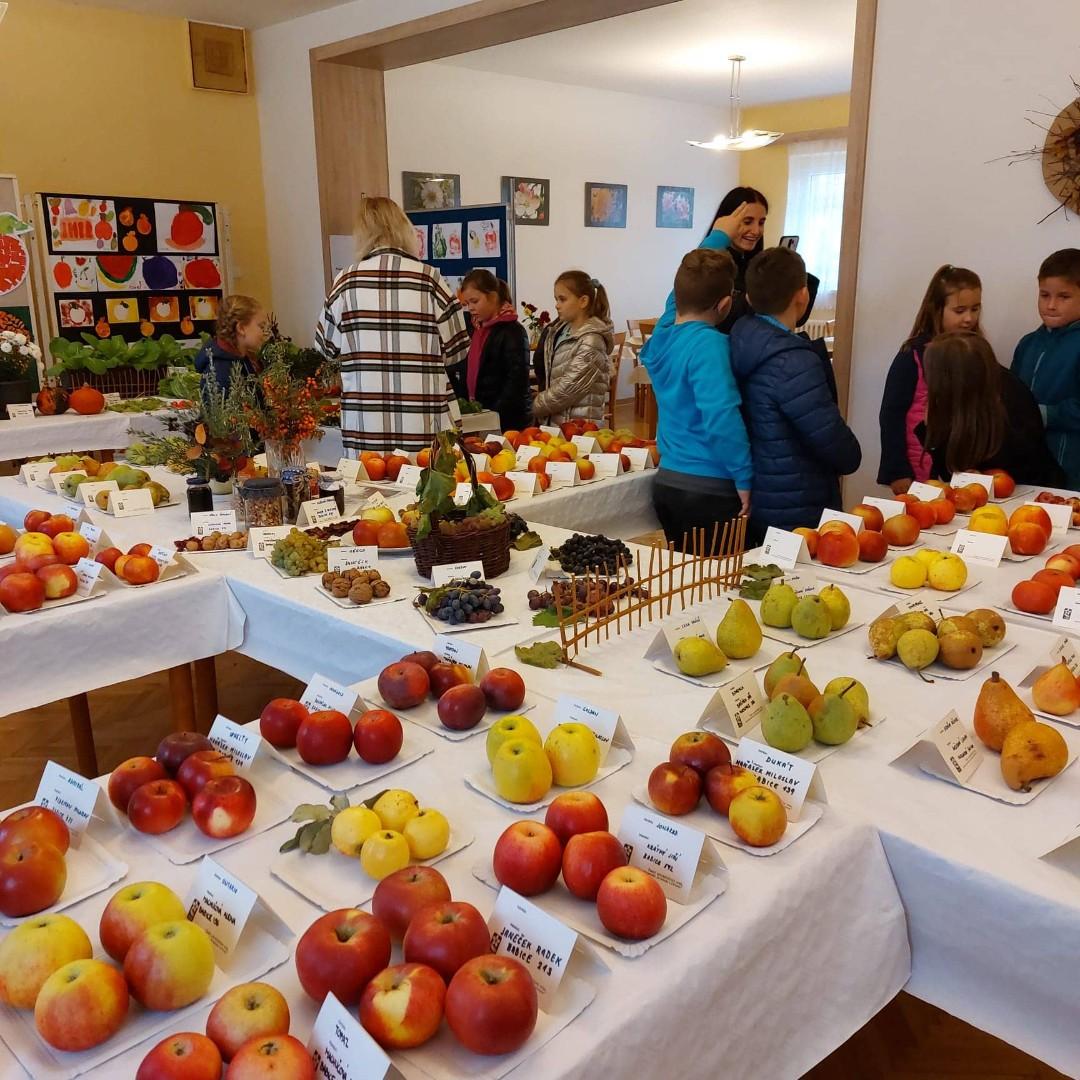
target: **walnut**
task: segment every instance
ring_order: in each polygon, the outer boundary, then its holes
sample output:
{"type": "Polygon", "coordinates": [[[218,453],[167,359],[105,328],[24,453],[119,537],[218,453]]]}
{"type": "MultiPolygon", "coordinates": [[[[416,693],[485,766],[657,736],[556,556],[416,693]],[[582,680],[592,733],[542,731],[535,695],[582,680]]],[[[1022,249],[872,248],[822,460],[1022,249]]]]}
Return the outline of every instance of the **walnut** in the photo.
{"type": "Polygon", "coordinates": [[[367,604],[373,599],[373,592],[371,587],[365,583],[359,583],[352,586],[348,593],[349,599],[358,604],[367,604]]]}
{"type": "Polygon", "coordinates": [[[372,592],[375,598],[384,598],[390,594],[391,590],[391,586],[387,581],[380,579],[371,586],[372,592]]]}
{"type": "Polygon", "coordinates": [[[199,540],[193,538],[188,540],[184,544],[184,550],[191,552],[200,550],[200,545],[199,540]]]}
{"type": "Polygon", "coordinates": [[[329,590],[338,576],[333,572],[325,572],[321,578],[321,583],[323,588],[329,590]]]}
{"type": "Polygon", "coordinates": [[[337,578],[333,583],[331,589],[331,594],[337,598],[344,598],[350,595],[350,587],[348,582],[342,578],[337,578]]]}

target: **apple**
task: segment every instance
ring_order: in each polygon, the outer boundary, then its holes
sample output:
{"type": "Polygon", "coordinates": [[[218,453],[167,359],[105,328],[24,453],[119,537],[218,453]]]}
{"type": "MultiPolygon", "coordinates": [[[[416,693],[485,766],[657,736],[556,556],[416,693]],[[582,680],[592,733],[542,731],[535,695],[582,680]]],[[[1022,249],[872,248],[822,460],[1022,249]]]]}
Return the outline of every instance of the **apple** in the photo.
{"type": "Polygon", "coordinates": [[[443,694],[453,686],[472,683],[472,671],[465,665],[439,661],[428,670],[431,694],[437,699],[441,698],[443,694]]]}
{"type": "Polygon", "coordinates": [[[264,707],[260,715],[260,735],[276,748],[295,748],[297,733],[302,723],[309,715],[308,709],[299,701],[285,698],[274,698],[264,707]]]}
{"type": "Polygon", "coordinates": [[[563,852],[562,869],[564,882],[569,891],[579,899],[595,900],[601,882],[610,870],[627,865],[627,856],[622,845],[614,835],[606,831],[595,831],[575,835],[569,839],[563,852]]]}
{"type": "Polygon", "coordinates": [[[42,532],[27,532],[18,537],[13,548],[13,552],[17,561],[25,561],[35,556],[56,554],[51,537],[42,532]]]}
{"type": "Polygon", "coordinates": [[[70,566],[75,564],[82,558],[87,557],[90,552],[90,545],[86,538],[78,532],[68,531],[57,534],[53,539],[54,549],[61,562],[70,566]]]}
{"type": "Polygon", "coordinates": [[[430,689],[430,682],[428,671],[418,663],[400,661],[385,667],[378,677],[378,690],[384,701],[393,709],[404,709],[414,707],[426,699],[430,689]]]}
{"type": "Polygon", "coordinates": [[[358,719],[353,734],[353,743],[357,753],[362,760],[371,764],[381,764],[393,760],[400,751],[403,741],[403,729],[400,720],[391,712],[381,709],[366,710],[358,719]]]}
{"type": "Polygon", "coordinates": [[[123,968],[132,996],[146,1008],[160,1011],[182,1008],[202,998],[209,988],[215,969],[214,950],[206,931],[184,918],[155,923],[146,928],[131,944],[125,956],[123,968]]]}
{"type": "Polygon", "coordinates": [[[176,779],[184,789],[188,798],[192,800],[210,780],[235,775],[235,769],[230,758],[215,747],[213,749],[197,751],[187,757],[177,772],[176,779]]]}
{"type": "Polygon", "coordinates": [[[489,707],[499,711],[512,712],[520,708],[525,699],[526,689],[524,681],[520,674],[512,669],[504,667],[490,669],[481,679],[479,685],[485,696],[489,707]]]}
{"type": "Polygon", "coordinates": [[[156,758],[164,767],[170,776],[175,776],[186,758],[196,751],[215,749],[208,737],[195,731],[171,732],[163,738],[157,747],[156,758]]]}
{"type": "Polygon", "coordinates": [[[880,532],[884,524],[884,518],[881,510],[876,507],[866,504],[858,504],[849,513],[862,518],[864,530],[880,532]]]}
{"type": "Polygon", "coordinates": [[[9,612],[15,613],[36,610],[42,607],[45,599],[45,585],[33,572],[19,570],[5,576],[0,582],[0,604],[9,612]]]}
{"type": "Polygon", "coordinates": [[[99,938],[104,949],[117,963],[122,963],[132,943],[149,927],[161,922],[180,920],[186,918],[186,909],[178,896],[164,884],[146,881],[126,885],[113,895],[102,913],[99,924],[99,938]]]}
{"type": "Polygon", "coordinates": [[[203,1034],[195,1032],[180,1032],[167,1037],[154,1046],[139,1065],[135,1080],[220,1080],[222,1066],[222,1055],[213,1041],[203,1034]]]}
{"type": "Polygon", "coordinates": [[[43,984],[34,1005],[34,1021],[38,1034],[53,1048],[64,1051],[81,1051],[97,1046],[114,1035],[123,1024],[128,1011],[129,993],[124,977],[119,970],[103,961],[92,959],[76,959],[56,970],[43,984]]]}
{"type": "Polygon", "coordinates": [[[1080,579],[1080,559],[1062,552],[1051,556],[1043,566],[1047,569],[1059,570],[1070,575],[1075,579],[1080,579]]]}
{"type": "Polygon", "coordinates": [[[36,575],[42,583],[46,600],[61,599],[75,594],[78,587],[78,580],[77,576],[70,566],[62,563],[54,563],[36,569],[36,575]]]}
{"type": "Polygon", "coordinates": [[[783,835],[787,826],[787,815],[779,796],[772,790],[759,785],[748,788],[737,794],[729,806],[728,815],[730,825],[738,837],[753,847],[765,847],[776,843],[783,835]]]}
{"type": "Polygon", "coordinates": [[[592,782],[598,773],[600,756],[599,743],[593,730],[583,723],[564,722],[555,726],[548,734],[543,746],[550,762],[554,784],[564,787],[575,787],[592,782]]]}
{"type": "Polygon", "coordinates": [[[527,717],[517,714],[511,714],[495,721],[488,729],[485,743],[486,755],[490,765],[494,765],[496,755],[503,744],[514,739],[526,739],[535,743],[538,747],[542,747],[542,740],[536,727],[527,717]]]}
{"type": "Polygon", "coordinates": [[[855,533],[846,523],[830,521],[819,530],[816,557],[823,565],[845,568],[852,565],[859,559],[859,542],[855,533]],[[845,529],[831,529],[827,527],[834,524],[845,525],[845,529]]]}
{"type": "Polygon", "coordinates": [[[403,940],[403,953],[405,961],[426,964],[432,967],[448,982],[462,965],[471,958],[490,952],[490,937],[485,920],[473,905],[465,902],[446,901],[429,905],[417,912],[410,923],[403,940]]]}
{"type": "Polygon", "coordinates": [[[58,901],[66,885],[67,873],[64,853],[51,844],[36,839],[10,843],[0,850],[0,913],[10,918],[25,916],[44,910],[58,901]]]}
{"type": "Polygon", "coordinates": [[[668,759],[670,763],[687,765],[696,770],[703,782],[710,769],[718,765],[730,763],[731,759],[730,751],[723,739],[713,733],[700,730],[694,730],[683,734],[674,741],[670,749],[668,759]]]}
{"type": "Polygon", "coordinates": [[[881,532],[891,547],[906,547],[912,545],[918,540],[920,533],[920,526],[918,521],[908,513],[904,513],[892,516],[885,523],[881,532]]]}
{"type": "Polygon", "coordinates": [[[487,701],[483,691],[476,685],[470,683],[451,686],[439,699],[437,709],[439,718],[444,727],[458,731],[468,730],[476,726],[487,712],[487,701]]]}
{"type": "Polygon", "coordinates": [[[387,928],[394,942],[402,940],[414,915],[427,905],[451,900],[451,892],[443,875],[433,867],[422,865],[404,867],[382,879],[377,885],[372,900],[372,912],[387,928]]]}
{"type": "Polygon", "coordinates": [[[650,774],[647,787],[650,801],[661,813],[676,816],[684,815],[696,808],[700,799],[702,783],[701,775],[691,766],[668,761],[657,765],[650,774]]]}
{"type": "Polygon", "coordinates": [[[24,518],[23,525],[25,532],[38,532],[41,524],[52,516],[50,511],[35,509],[28,512],[24,518]]]}
{"type": "Polygon", "coordinates": [[[362,993],[359,1008],[359,1019],[366,1031],[385,1049],[405,1049],[422,1045],[436,1034],[442,1022],[446,986],[441,976],[429,966],[416,963],[404,963],[389,967],[375,976],[362,993]]]}
{"type": "Polygon", "coordinates": [[[115,576],[122,579],[123,577],[123,569],[130,557],[125,554],[121,554],[115,561],[111,569],[115,576]]]}
{"type": "Polygon", "coordinates": [[[667,902],[661,885],[650,875],[637,867],[625,866],[610,871],[601,882],[596,899],[598,917],[606,929],[617,936],[632,940],[641,940],[654,936],[662,927],[666,918],[667,902]]]}
{"type": "Polygon", "coordinates": [[[142,557],[147,556],[152,549],[152,545],[145,542],[141,542],[133,545],[129,548],[126,554],[129,556],[135,556],[142,557]]]}
{"type": "Polygon", "coordinates": [[[440,662],[438,656],[433,652],[426,650],[422,651],[417,651],[403,656],[400,661],[402,663],[415,663],[422,667],[429,673],[434,666],[440,662]]]}
{"type": "Polygon", "coordinates": [[[316,1074],[313,1059],[302,1042],[289,1034],[252,1038],[242,1045],[228,1067],[228,1080],[315,1080],[316,1074]]]}
{"type": "Polygon", "coordinates": [[[157,835],[168,831],[177,826],[184,817],[188,802],[184,789],[176,780],[158,780],[142,785],[133,792],[128,802],[127,813],[131,824],[140,832],[157,835]]]}
{"type": "Polygon", "coordinates": [[[508,826],[499,837],[493,852],[493,870],[498,881],[523,896],[532,896],[545,892],[554,885],[561,871],[562,857],[562,846],[558,836],[548,825],[533,821],[519,821],[508,826]]]}
{"type": "Polygon", "coordinates": [[[229,1061],[249,1039],[288,1034],[291,1022],[290,1010],[286,999],[276,987],[264,982],[248,982],[230,988],[216,1003],[207,1018],[206,1031],[225,1061],[229,1061]]]}
{"type": "Polygon", "coordinates": [[[742,765],[726,764],[715,767],[706,775],[705,796],[711,808],[718,813],[726,816],[731,800],[741,791],[758,784],[756,775],[742,765]]]}
{"type": "Polygon", "coordinates": [[[570,791],[558,795],[548,807],[545,816],[545,823],[557,836],[561,844],[565,846],[571,837],[580,833],[593,832],[606,832],[609,825],[607,811],[599,797],[590,791],[570,791]]]}
{"type": "Polygon", "coordinates": [[[301,758],[307,763],[313,765],[329,765],[343,761],[348,757],[353,745],[353,729],[348,717],[337,709],[312,712],[302,722],[296,734],[296,748],[301,758]]]}
{"type": "Polygon", "coordinates": [[[108,796],[113,805],[122,813],[126,813],[129,800],[136,789],[147,783],[168,778],[168,774],[160,762],[150,757],[141,756],[127,759],[115,768],[110,775],[108,783],[108,796]]]}
{"type": "Polygon", "coordinates": [[[459,1042],[467,1049],[477,1054],[496,1055],[512,1053],[525,1044],[535,1028],[538,1009],[536,989],[528,969],[512,956],[479,956],[465,963],[454,976],[447,990],[444,1009],[448,1025],[459,1042]]]}
{"type": "Polygon", "coordinates": [[[39,531],[53,539],[62,533],[75,531],[75,524],[72,518],[67,515],[52,515],[39,525],[39,531]]]}
{"type": "Polygon", "coordinates": [[[191,809],[194,823],[205,835],[217,839],[228,838],[239,835],[251,825],[257,809],[257,803],[255,791],[251,783],[243,777],[231,775],[214,778],[206,782],[193,800],[191,809]]]}
{"type": "Polygon", "coordinates": [[[858,546],[858,560],[865,562],[881,562],[888,553],[888,542],[881,533],[864,529],[858,536],[857,540],[858,546]]]}
{"type": "Polygon", "coordinates": [[[55,971],[74,960],[89,959],[94,951],[84,930],[71,918],[58,914],[48,914],[26,920],[10,931],[0,943],[0,1001],[16,1008],[32,1009],[42,985],[55,971]]]}
{"type": "Polygon", "coordinates": [[[143,585],[156,581],[160,575],[161,568],[155,560],[147,556],[139,555],[129,555],[119,571],[121,577],[131,585],[143,585]]]}
{"type": "Polygon", "coordinates": [[[99,551],[94,557],[94,561],[100,563],[113,572],[118,559],[123,556],[123,552],[119,548],[110,546],[99,551]]]}
{"type": "Polygon", "coordinates": [[[371,914],[354,908],[345,908],[330,912],[316,919],[298,941],[295,952],[295,964],[300,983],[307,994],[320,1004],[331,991],[345,1006],[356,1005],[365,985],[381,970],[389,964],[392,946],[389,932],[382,922],[371,914]]]}
{"type": "Polygon", "coordinates": [[[32,805],[10,812],[0,822],[0,850],[12,843],[21,843],[34,840],[51,844],[63,853],[67,853],[70,842],[70,833],[67,825],[63,818],[53,810],[40,806],[32,805]]]}

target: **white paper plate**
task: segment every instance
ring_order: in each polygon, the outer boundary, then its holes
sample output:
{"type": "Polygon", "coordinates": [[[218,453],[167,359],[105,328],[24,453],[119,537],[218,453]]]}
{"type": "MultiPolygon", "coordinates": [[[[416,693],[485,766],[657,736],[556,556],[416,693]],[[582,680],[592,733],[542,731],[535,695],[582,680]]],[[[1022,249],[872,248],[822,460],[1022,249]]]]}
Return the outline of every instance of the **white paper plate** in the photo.
{"type": "Polygon", "coordinates": [[[920,598],[931,607],[946,605],[950,603],[951,598],[970,590],[982,583],[982,579],[974,576],[970,573],[962,589],[951,591],[938,590],[925,586],[913,589],[901,588],[892,584],[887,578],[881,583],[880,588],[886,592],[907,597],[916,597],[920,598]]]}
{"type": "MultiPolygon", "coordinates": [[[[939,678],[956,681],[963,681],[998,664],[1001,658],[1016,647],[1017,643],[1005,640],[998,646],[984,649],[982,658],[976,666],[970,669],[960,670],[947,667],[940,660],[936,660],[923,670],[923,674],[931,678],[939,678]]],[[[904,667],[899,658],[894,656],[883,663],[904,667]]],[[[911,674],[917,678],[920,674],[912,669],[911,674]]]]}
{"type": "Polygon", "coordinates": [[[346,597],[335,597],[319,584],[314,585],[316,592],[324,598],[339,607],[348,609],[363,610],[405,600],[405,596],[391,594],[383,598],[374,598],[366,604],[355,603],[346,597]]]}
{"type": "MultiPolygon", "coordinates": [[[[792,755],[809,762],[818,763],[857,739],[863,738],[875,731],[886,721],[887,717],[883,715],[879,717],[872,714],[870,723],[857,727],[856,732],[847,743],[836,745],[823,744],[813,740],[801,751],[792,755]]],[[[747,737],[766,744],[759,724],[737,735],[723,729],[708,717],[698,722],[698,727],[718,735],[732,746],[736,746],[742,737],[747,737]]]]}
{"type": "Polygon", "coordinates": [[[483,623],[470,623],[452,624],[433,618],[421,608],[414,606],[414,609],[435,634],[450,634],[474,631],[478,632],[503,626],[516,625],[519,620],[505,610],[483,623]]]}
{"type": "MultiPolygon", "coordinates": [[[[827,572],[833,572],[854,575],[861,575],[869,573],[878,568],[884,562],[884,558],[876,562],[867,562],[859,561],[848,567],[837,567],[822,563],[815,558],[811,563],[815,568],[827,572]]],[[[891,548],[888,550],[897,550],[891,548]]]]}
{"type": "Polygon", "coordinates": [[[75,594],[60,599],[46,600],[42,607],[30,611],[18,612],[0,612],[0,616],[15,615],[33,616],[45,612],[60,609],[67,606],[105,597],[111,586],[103,577],[98,580],[104,582],[104,587],[100,584],[93,594],[86,596],[75,594]]]}
{"type": "Polygon", "coordinates": [[[652,665],[656,670],[697,686],[712,689],[719,687],[751,671],[771,663],[782,651],[774,640],[763,638],[762,646],[751,658],[730,661],[723,670],[707,676],[695,677],[684,674],[678,668],[673,656],[669,653],[653,660],[652,665]]]}
{"type": "MultiPolygon", "coordinates": [[[[1024,617],[1052,623],[1055,612],[1044,614],[1039,614],[1023,611],[1014,606],[1010,600],[993,605],[999,610],[1010,612],[1024,617]]],[[[1064,633],[1072,633],[1072,631],[1062,627],[1057,628],[1064,633]]]]}
{"type": "Polygon", "coordinates": [[[830,632],[826,637],[818,639],[809,639],[802,637],[790,628],[779,628],[763,625],[762,629],[764,636],[774,641],[779,641],[794,647],[799,647],[803,649],[810,648],[836,639],[862,627],[866,624],[860,620],[849,623],[839,630],[830,632]]]}

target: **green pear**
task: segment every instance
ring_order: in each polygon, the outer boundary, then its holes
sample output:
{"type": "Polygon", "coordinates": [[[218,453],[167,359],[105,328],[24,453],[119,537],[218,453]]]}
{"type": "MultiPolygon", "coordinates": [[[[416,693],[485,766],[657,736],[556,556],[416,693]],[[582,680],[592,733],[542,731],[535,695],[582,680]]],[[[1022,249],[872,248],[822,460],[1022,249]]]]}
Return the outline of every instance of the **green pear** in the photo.
{"type": "Polygon", "coordinates": [[[830,627],[833,632],[842,629],[850,619],[851,609],[849,600],[839,587],[834,584],[828,584],[818,595],[825,604],[828,610],[830,618],[830,627]]]}
{"type": "Polygon", "coordinates": [[[770,586],[761,600],[760,609],[761,620],[763,624],[776,628],[789,628],[792,624],[792,613],[798,601],[797,595],[793,587],[781,582],[770,586]]]}
{"type": "Polygon", "coordinates": [[[77,489],[81,483],[85,482],[89,479],[85,473],[72,473],[63,479],[64,480],[61,486],[63,493],[67,498],[74,499],[78,497],[77,489]]]}
{"type": "Polygon", "coordinates": [[[857,722],[861,726],[869,722],[870,707],[868,693],[865,686],[859,681],[847,676],[840,676],[829,681],[824,688],[823,694],[831,694],[842,695],[855,712],[857,722]]]}
{"type": "Polygon", "coordinates": [[[799,655],[796,651],[792,650],[781,654],[772,661],[767,670],[763,682],[763,687],[767,697],[771,698],[776,685],[783,676],[790,674],[803,674],[805,667],[805,658],[799,655]]]}
{"type": "Polygon", "coordinates": [[[940,649],[939,639],[927,630],[917,629],[905,631],[898,639],[896,651],[902,663],[911,670],[922,670],[936,660],[940,649]]]}
{"type": "Polygon", "coordinates": [[[751,657],[760,649],[762,642],[762,630],[749,605],[742,599],[734,599],[730,605],[716,631],[716,643],[726,656],[733,659],[743,659],[751,657]]]}
{"type": "Polygon", "coordinates": [[[798,753],[808,745],[813,735],[813,724],[804,706],[791,695],[782,693],[767,705],[762,718],[761,725],[762,733],[768,745],[788,753],[798,753]]]}
{"type": "Polygon", "coordinates": [[[831,628],[831,620],[829,608],[819,596],[805,596],[798,601],[791,613],[791,627],[802,637],[810,639],[819,639],[827,637],[831,628]]]}
{"type": "Polygon", "coordinates": [[[673,651],[675,661],[681,673],[694,677],[699,677],[721,671],[728,665],[728,659],[724,652],[709,639],[700,637],[686,637],[678,641],[673,651]]]}
{"type": "Polygon", "coordinates": [[[879,660],[887,660],[896,655],[898,639],[905,630],[896,618],[887,617],[879,619],[872,623],[868,631],[869,644],[872,650],[873,657],[879,660]]]}
{"type": "Polygon", "coordinates": [[[840,745],[848,741],[854,734],[858,726],[858,720],[855,710],[842,694],[824,693],[812,702],[807,710],[812,723],[814,740],[827,745],[840,745]]]}

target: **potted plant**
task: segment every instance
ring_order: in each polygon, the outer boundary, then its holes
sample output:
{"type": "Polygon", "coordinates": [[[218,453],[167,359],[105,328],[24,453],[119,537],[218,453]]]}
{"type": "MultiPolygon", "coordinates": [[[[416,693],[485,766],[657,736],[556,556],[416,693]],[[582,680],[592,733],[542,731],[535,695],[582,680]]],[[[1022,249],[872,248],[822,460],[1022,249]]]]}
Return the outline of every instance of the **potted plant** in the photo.
{"type": "Polygon", "coordinates": [[[84,331],[76,341],[58,337],[51,340],[48,348],[55,363],[45,371],[48,376],[59,376],[63,385],[70,389],[86,383],[105,393],[118,392],[123,399],[153,395],[156,391],[162,368],[170,366],[191,366],[198,349],[182,345],[169,334],[157,339],[147,338],[131,344],[119,338],[100,338],[84,331]]]}
{"type": "Polygon", "coordinates": [[[6,418],[6,405],[30,402],[36,381],[31,374],[41,357],[40,350],[25,333],[8,329],[0,330],[0,408],[6,418]]]}

